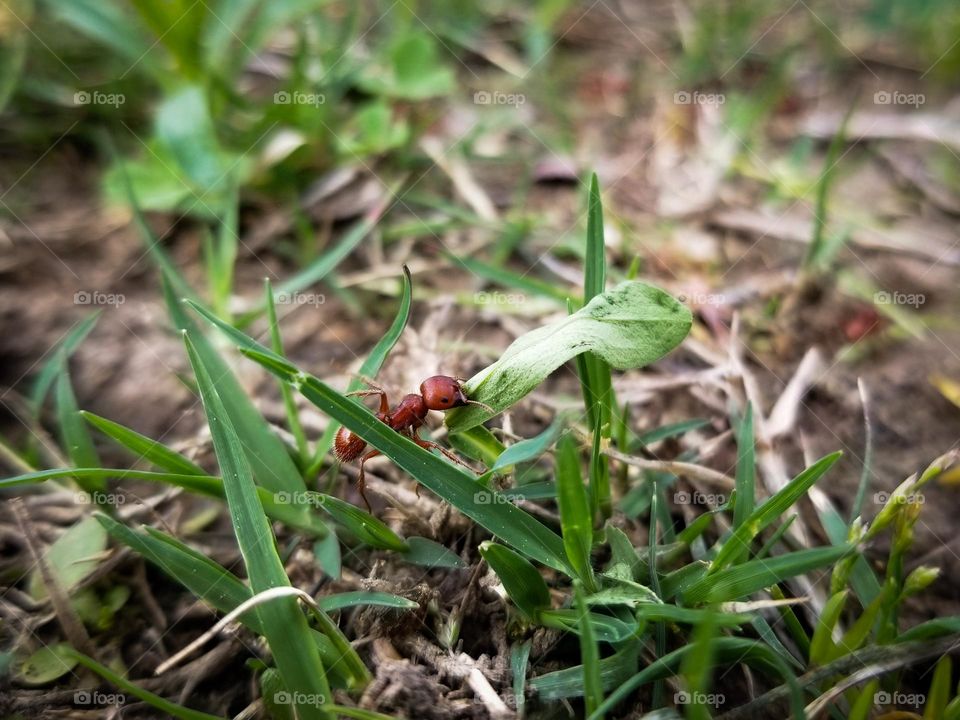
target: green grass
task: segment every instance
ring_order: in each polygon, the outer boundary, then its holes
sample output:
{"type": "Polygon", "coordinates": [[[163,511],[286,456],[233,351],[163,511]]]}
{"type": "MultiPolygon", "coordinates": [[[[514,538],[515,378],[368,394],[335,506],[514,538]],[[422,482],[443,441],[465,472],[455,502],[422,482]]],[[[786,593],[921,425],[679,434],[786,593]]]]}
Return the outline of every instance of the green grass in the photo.
{"type": "MultiPolygon", "coordinates": [[[[870,525],[858,520],[847,527],[845,541],[822,547],[794,548],[783,521],[840,457],[834,452],[811,465],[769,499],[755,497],[753,409],[748,405],[735,427],[739,450],[734,498],[680,531],[665,526],[665,489],[675,479],[648,473],[629,480],[652,487],[650,537],[646,546],[609,524],[597,525],[596,495],[610,491],[596,476],[605,436],[600,398],[608,395],[610,366],[600,366],[601,384],[594,385],[596,365],[581,377],[586,413],[563,416],[542,434],[507,447],[467,434],[488,451],[488,471],[478,478],[392,431],[354,399],[345,397],[285,358],[270,286],[266,287],[271,350],[194,300],[178,303],[166,282],[171,319],[181,331],[210,428],[220,473],[213,476],[178,452],[117,423],[77,409],[66,370],[67,357],[93,325],[91,320],[76,329],[58,352],[58,371],[42,369],[34,403],[42,402],[45,387],[56,385],[57,417],[73,467],[34,472],[0,481],[0,488],[73,480],[86,489],[105,489],[107,479],[154,480],[225,501],[246,570],[245,582],[176,538],[150,526],[128,527],[106,506],[95,517],[111,537],[149,560],[221,612],[229,612],[261,591],[289,585],[270,522],[437,567],[456,566],[460,559],[423,538],[402,538],[379,519],[332,495],[305,491],[305,461],[328,462],[330,431],[312,445],[301,429],[294,432],[296,447],[286,448],[235,383],[224,358],[189,315],[194,314],[282,382],[289,426],[299,427],[293,393],[300,393],[336,423],[346,426],[495,539],[478,542],[476,551],[497,575],[515,612],[510,621],[523,634],[541,626],[580,636],[580,663],[529,678],[522,650],[515,657],[515,687],[537,689],[539,702],[581,697],[585,716],[606,717],[632,694],[650,685],[654,707],[676,702],[664,682],[675,677],[691,702],[682,707],[689,718],[709,718],[714,709],[703,701],[723,692],[714,675],[730,658],[750,665],[771,691],[782,688],[796,710],[829,688],[824,682],[797,684],[800,671],[829,666],[876,647],[908,643],[917,633],[901,632],[898,616],[904,599],[924,590],[937,573],[924,568],[907,575],[904,569],[920,507],[909,500],[947,465],[946,459],[902,486],[870,525]],[[792,637],[778,635],[752,605],[728,606],[764,597],[788,598],[792,579],[832,570],[831,593],[813,628],[790,608],[780,608],[792,637]],[[874,572],[857,564],[863,543],[890,531],[894,537],[881,592],[865,606],[857,604],[850,589],[855,572],[874,572]],[[555,483],[526,498],[522,484],[503,494],[489,484],[552,457],[555,483]],[[88,425],[157,470],[102,468],[90,442],[88,425]],[[513,497],[558,507],[559,534],[508,500],[513,497]]],[[[331,684],[357,693],[369,682],[370,672],[326,613],[365,603],[403,610],[410,602],[383,592],[321,597],[320,606],[305,613],[292,598],[271,599],[240,618],[249,631],[262,635],[272,650],[272,674],[264,674],[265,689],[279,683],[302,698],[326,698],[297,708],[301,717],[332,717],[331,684]]],[[[363,367],[373,375],[401,334],[411,310],[411,279],[404,273],[397,317],[363,367]]],[[[646,431],[634,441],[619,433],[627,453],[702,427],[694,420],[646,431]]],[[[935,714],[955,703],[941,664],[933,676],[929,704],[935,714]]],[[[142,691],[140,697],[171,714],[192,718],[200,715],[142,691]]],[[[493,397],[494,405],[515,404],[514,387],[498,385],[496,363],[486,376],[508,399],[493,397]]],[[[76,659],[123,689],[130,683],[79,654],[76,659]]],[[[960,624],[944,621],[929,627],[928,639],[960,634],[960,624]]],[[[596,247],[598,206],[592,206],[593,264],[603,262],[596,247]]],[[[868,702],[851,690],[851,712],[862,714],[868,702]]]]}

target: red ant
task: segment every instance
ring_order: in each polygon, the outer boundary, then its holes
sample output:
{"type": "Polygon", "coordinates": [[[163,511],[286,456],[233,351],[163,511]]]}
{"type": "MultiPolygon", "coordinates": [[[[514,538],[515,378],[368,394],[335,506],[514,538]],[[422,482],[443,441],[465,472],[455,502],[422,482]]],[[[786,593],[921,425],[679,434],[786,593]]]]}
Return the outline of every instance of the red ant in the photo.
{"type": "MultiPolygon", "coordinates": [[[[418,436],[417,431],[424,423],[429,410],[445,411],[470,404],[474,404],[491,409],[482,403],[468,399],[462,389],[460,379],[439,375],[426,379],[420,386],[420,394],[407,394],[394,408],[390,408],[386,392],[381,388],[367,381],[371,389],[352,392],[347,395],[364,396],[379,395],[380,405],[376,417],[397,432],[411,439],[420,447],[439,450],[444,456],[461,465],[468,467],[463,461],[441,446],[418,436]]],[[[363,439],[345,427],[340,427],[335,438],[334,448],[337,458],[343,462],[351,461],[361,456],[367,445],[363,439]]],[[[365,493],[364,462],[382,453],[374,448],[362,456],[360,462],[357,488],[369,511],[371,507],[365,493]]]]}

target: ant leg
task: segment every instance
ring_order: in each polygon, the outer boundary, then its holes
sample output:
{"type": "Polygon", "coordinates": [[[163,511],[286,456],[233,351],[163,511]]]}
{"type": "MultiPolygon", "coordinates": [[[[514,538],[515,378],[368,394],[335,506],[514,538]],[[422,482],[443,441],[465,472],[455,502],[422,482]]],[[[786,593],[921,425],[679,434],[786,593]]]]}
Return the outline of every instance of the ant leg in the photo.
{"type": "Polygon", "coordinates": [[[447,458],[452,461],[475,472],[476,472],[471,466],[451,452],[437,443],[423,439],[413,432],[411,437],[415,443],[421,447],[429,450],[436,449],[447,458]]]}
{"type": "Polygon", "coordinates": [[[357,482],[357,487],[358,491],[365,503],[368,511],[373,511],[365,493],[365,478],[364,463],[368,460],[381,454],[380,450],[371,450],[360,458],[359,471],[357,482]]]}
{"type": "Polygon", "coordinates": [[[385,414],[389,413],[389,403],[387,393],[379,386],[368,379],[361,376],[361,378],[369,387],[369,389],[353,391],[346,393],[347,396],[367,397],[368,396],[379,396],[380,413],[385,414]]]}

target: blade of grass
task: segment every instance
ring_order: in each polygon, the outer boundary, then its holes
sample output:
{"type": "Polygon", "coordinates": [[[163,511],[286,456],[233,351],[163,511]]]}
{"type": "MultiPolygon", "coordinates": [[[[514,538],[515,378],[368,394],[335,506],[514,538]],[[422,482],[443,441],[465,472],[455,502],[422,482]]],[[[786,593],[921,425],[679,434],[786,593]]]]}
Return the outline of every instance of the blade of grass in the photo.
{"type": "MultiPolygon", "coordinates": [[[[551,701],[574,697],[582,697],[584,692],[582,666],[576,666],[544,674],[531,679],[528,684],[540,700],[551,701]]],[[[612,656],[600,660],[599,665],[603,690],[608,691],[614,690],[636,673],[639,654],[641,647],[640,643],[630,643],[612,656]]],[[[602,712],[608,712],[612,706],[608,698],[599,709],[602,712]]]]}
{"type": "MultiPolygon", "coordinates": [[[[601,675],[599,650],[594,635],[593,627],[581,584],[575,580],[574,589],[577,609],[579,613],[580,644],[583,673],[585,712],[589,714],[594,712],[603,701],[603,692],[601,675]]],[[[597,716],[602,719],[602,714],[597,716]]]]}
{"type": "MultiPolygon", "coordinates": [[[[616,415],[618,407],[613,391],[610,367],[603,359],[588,351],[577,357],[577,365],[589,418],[595,434],[607,439],[612,437],[612,418],[616,415]]],[[[593,173],[588,198],[588,211],[584,279],[584,304],[605,291],[606,283],[606,268],[602,205],[597,176],[593,173]]],[[[596,454],[591,463],[591,476],[592,500],[595,510],[603,520],[610,516],[612,509],[610,493],[609,460],[606,455],[596,454]]],[[[595,436],[595,444],[600,442],[595,436]]]]}
{"type": "Polygon", "coordinates": [[[593,593],[596,588],[591,561],[591,551],[593,535],[591,506],[581,474],[577,446],[569,433],[559,440],[556,457],[557,496],[561,520],[562,539],[570,565],[575,569],[576,574],[593,593]]]}
{"type": "Polygon", "coordinates": [[[357,538],[373,547],[400,552],[405,552],[409,550],[407,543],[376,517],[338,498],[309,490],[306,497],[309,505],[319,507],[357,538]]]}
{"type": "MultiPolygon", "coordinates": [[[[168,484],[183,488],[189,491],[220,499],[225,497],[223,482],[219,477],[207,475],[179,474],[175,473],[106,468],[62,468],[50,470],[32,472],[0,480],[0,488],[39,483],[47,480],[71,477],[89,478],[98,481],[114,478],[121,480],[144,480],[168,484]]],[[[304,508],[278,501],[275,494],[259,486],[256,491],[269,517],[309,534],[322,537],[328,533],[328,529],[316,516],[304,511],[304,508]]]]}
{"type": "Polygon", "coordinates": [[[178,718],[178,720],[223,720],[220,717],[189,709],[165,699],[132,683],[93,659],[69,647],[66,652],[80,664],[103,678],[126,693],[136,697],[170,717],[178,718]]]}
{"type": "MultiPolygon", "coordinates": [[[[289,586],[289,581],[275,548],[273,534],[257,494],[252,472],[236,431],[202,359],[185,331],[184,339],[207,416],[216,455],[223,474],[228,506],[253,592],[258,593],[273,587],[289,586]]],[[[257,608],[267,640],[288,690],[295,695],[331,697],[324,669],[315,644],[309,641],[307,621],[294,598],[282,598],[257,608]]],[[[331,718],[326,709],[308,702],[301,702],[296,705],[300,718],[331,718]]]]}
{"type": "Polygon", "coordinates": [[[536,621],[542,611],[550,607],[550,597],[548,587],[537,569],[526,559],[509,548],[490,541],[480,544],[480,554],[498,576],[508,595],[520,612],[530,620],[536,621]]]}
{"type": "Polygon", "coordinates": [[[38,415],[49,390],[56,380],[63,362],[69,359],[79,346],[94,328],[103,310],[97,310],[87,316],[75,325],[52,352],[51,356],[41,368],[34,381],[30,396],[30,405],[35,415],[38,415]]]}
{"type": "MultiPolygon", "coordinates": [[[[300,423],[299,416],[291,389],[286,383],[280,382],[280,389],[286,413],[289,428],[294,437],[298,453],[302,465],[306,466],[309,461],[309,451],[306,436],[300,423]]],[[[271,342],[271,348],[278,356],[285,357],[282,339],[280,332],[273,295],[269,279],[265,278],[264,282],[268,322],[270,330],[271,342]]]]}
{"type": "MultiPolygon", "coordinates": [[[[395,318],[385,334],[381,337],[362,364],[357,375],[362,377],[375,378],[386,358],[402,334],[408,321],[412,302],[412,283],[409,268],[403,267],[400,301],[395,318]]],[[[323,459],[332,447],[336,433],[341,427],[339,423],[331,422],[317,443],[312,461],[305,476],[312,477],[317,474],[323,459]]],[[[358,376],[349,382],[346,392],[351,392],[362,388],[363,382],[358,376]]]]}
{"type": "Polygon", "coordinates": [[[390,593],[369,591],[353,591],[333,594],[319,598],[317,602],[321,609],[327,612],[332,612],[346,608],[361,606],[373,606],[402,609],[410,609],[418,607],[417,603],[407,599],[390,593]]]}
{"type": "Polygon", "coordinates": [[[161,443],[145,436],[129,428],[87,411],[80,411],[80,415],[90,424],[108,437],[135,453],[139,457],[148,461],[157,467],[177,474],[194,475],[207,475],[206,471],[179,453],[169,449],[161,443]]]}
{"type": "Polygon", "coordinates": [[[208,370],[218,394],[227,409],[232,426],[236,429],[247,459],[251,466],[258,484],[273,492],[303,492],[306,487],[300,474],[284,445],[257,410],[226,363],[206,337],[197,329],[173,294],[173,289],[167,278],[163,276],[163,290],[174,326],[185,333],[208,370]]]}
{"type": "Polygon", "coordinates": [[[107,149],[113,165],[119,168],[123,188],[132,212],[133,220],[135,226],[148,254],[160,271],[162,276],[174,288],[177,296],[195,298],[196,293],[180,272],[161,244],[160,239],[156,238],[146,221],[135,195],[131,181],[124,162],[119,154],[111,137],[105,136],[107,149]]]}
{"type": "Polygon", "coordinates": [[[794,576],[804,574],[818,568],[828,566],[851,552],[853,548],[848,546],[809,549],[761,560],[752,560],[723,570],[701,579],[683,592],[683,599],[686,604],[694,604],[737,600],[794,576]]]}
{"type": "Polygon", "coordinates": [[[687,707],[686,717],[690,720],[710,720],[711,716],[703,702],[709,689],[714,663],[713,653],[715,646],[714,642],[718,629],[712,613],[707,612],[702,620],[694,629],[690,644],[692,651],[685,656],[681,664],[680,671],[686,682],[686,689],[690,702],[687,707]]]}
{"type": "MultiPolygon", "coordinates": [[[[80,415],[65,359],[63,359],[55,390],[58,421],[62,446],[66,451],[71,463],[78,467],[96,467],[100,465],[100,461],[85,423],[80,415]]],[[[94,478],[74,476],[78,483],[86,492],[100,492],[106,489],[105,482],[94,478]]]]}
{"type": "Polygon", "coordinates": [[[824,254],[827,244],[824,232],[827,220],[829,192],[843,145],[845,141],[847,125],[857,103],[852,103],[831,142],[824,163],[824,167],[817,185],[817,193],[815,203],[813,233],[808,251],[804,259],[803,266],[805,270],[811,269],[816,265],[826,261],[824,254]]]}
{"type": "Polygon", "coordinates": [[[772,497],[752,512],[733,532],[723,544],[710,566],[709,574],[717,573],[746,555],[754,538],[768,526],[795,504],[824,473],[841,457],[842,453],[836,452],[822,458],[804,470],[772,497]]]}
{"type": "Polygon", "coordinates": [[[513,678],[513,690],[516,712],[518,720],[523,720],[525,713],[525,698],[528,662],[532,645],[531,639],[526,641],[514,643],[511,649],[511,667],[513,678]]]}
{"type": "Polygon", "coordinates": [[[752,406],[748,401],[745,413],[739,427],[737,437],[738,459],[735,481],[736,496],[734,505],[733,524],[734,529],[742,525],[754,510],[755,498],[755,451],[753,425],[753,413],[752,406]]]}

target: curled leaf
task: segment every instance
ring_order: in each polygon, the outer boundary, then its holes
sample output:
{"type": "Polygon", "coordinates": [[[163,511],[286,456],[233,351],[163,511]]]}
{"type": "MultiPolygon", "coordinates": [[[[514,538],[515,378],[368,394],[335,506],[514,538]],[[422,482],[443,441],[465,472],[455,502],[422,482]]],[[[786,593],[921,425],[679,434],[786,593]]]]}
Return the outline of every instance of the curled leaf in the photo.
{"type": "Polygon", "coordinates": [[[641,367],[658,359],[677,346],[688,333],[692,320],[690,311],[662,289],[642,282],[628,281],[605,293],[596,296],[584,307],[567,317],[534,330],[516,339],[497,361],[475,375],[464,384],[464,389],[470,398],[486,405],[494,412],[475,404],[448,412],[446,422],[451,432],[461,432],[482,422],[510,407],[534,389],[562,364],[584,352],[591,351],[607,362],[611,367],[622,370],[641,367]]]}

